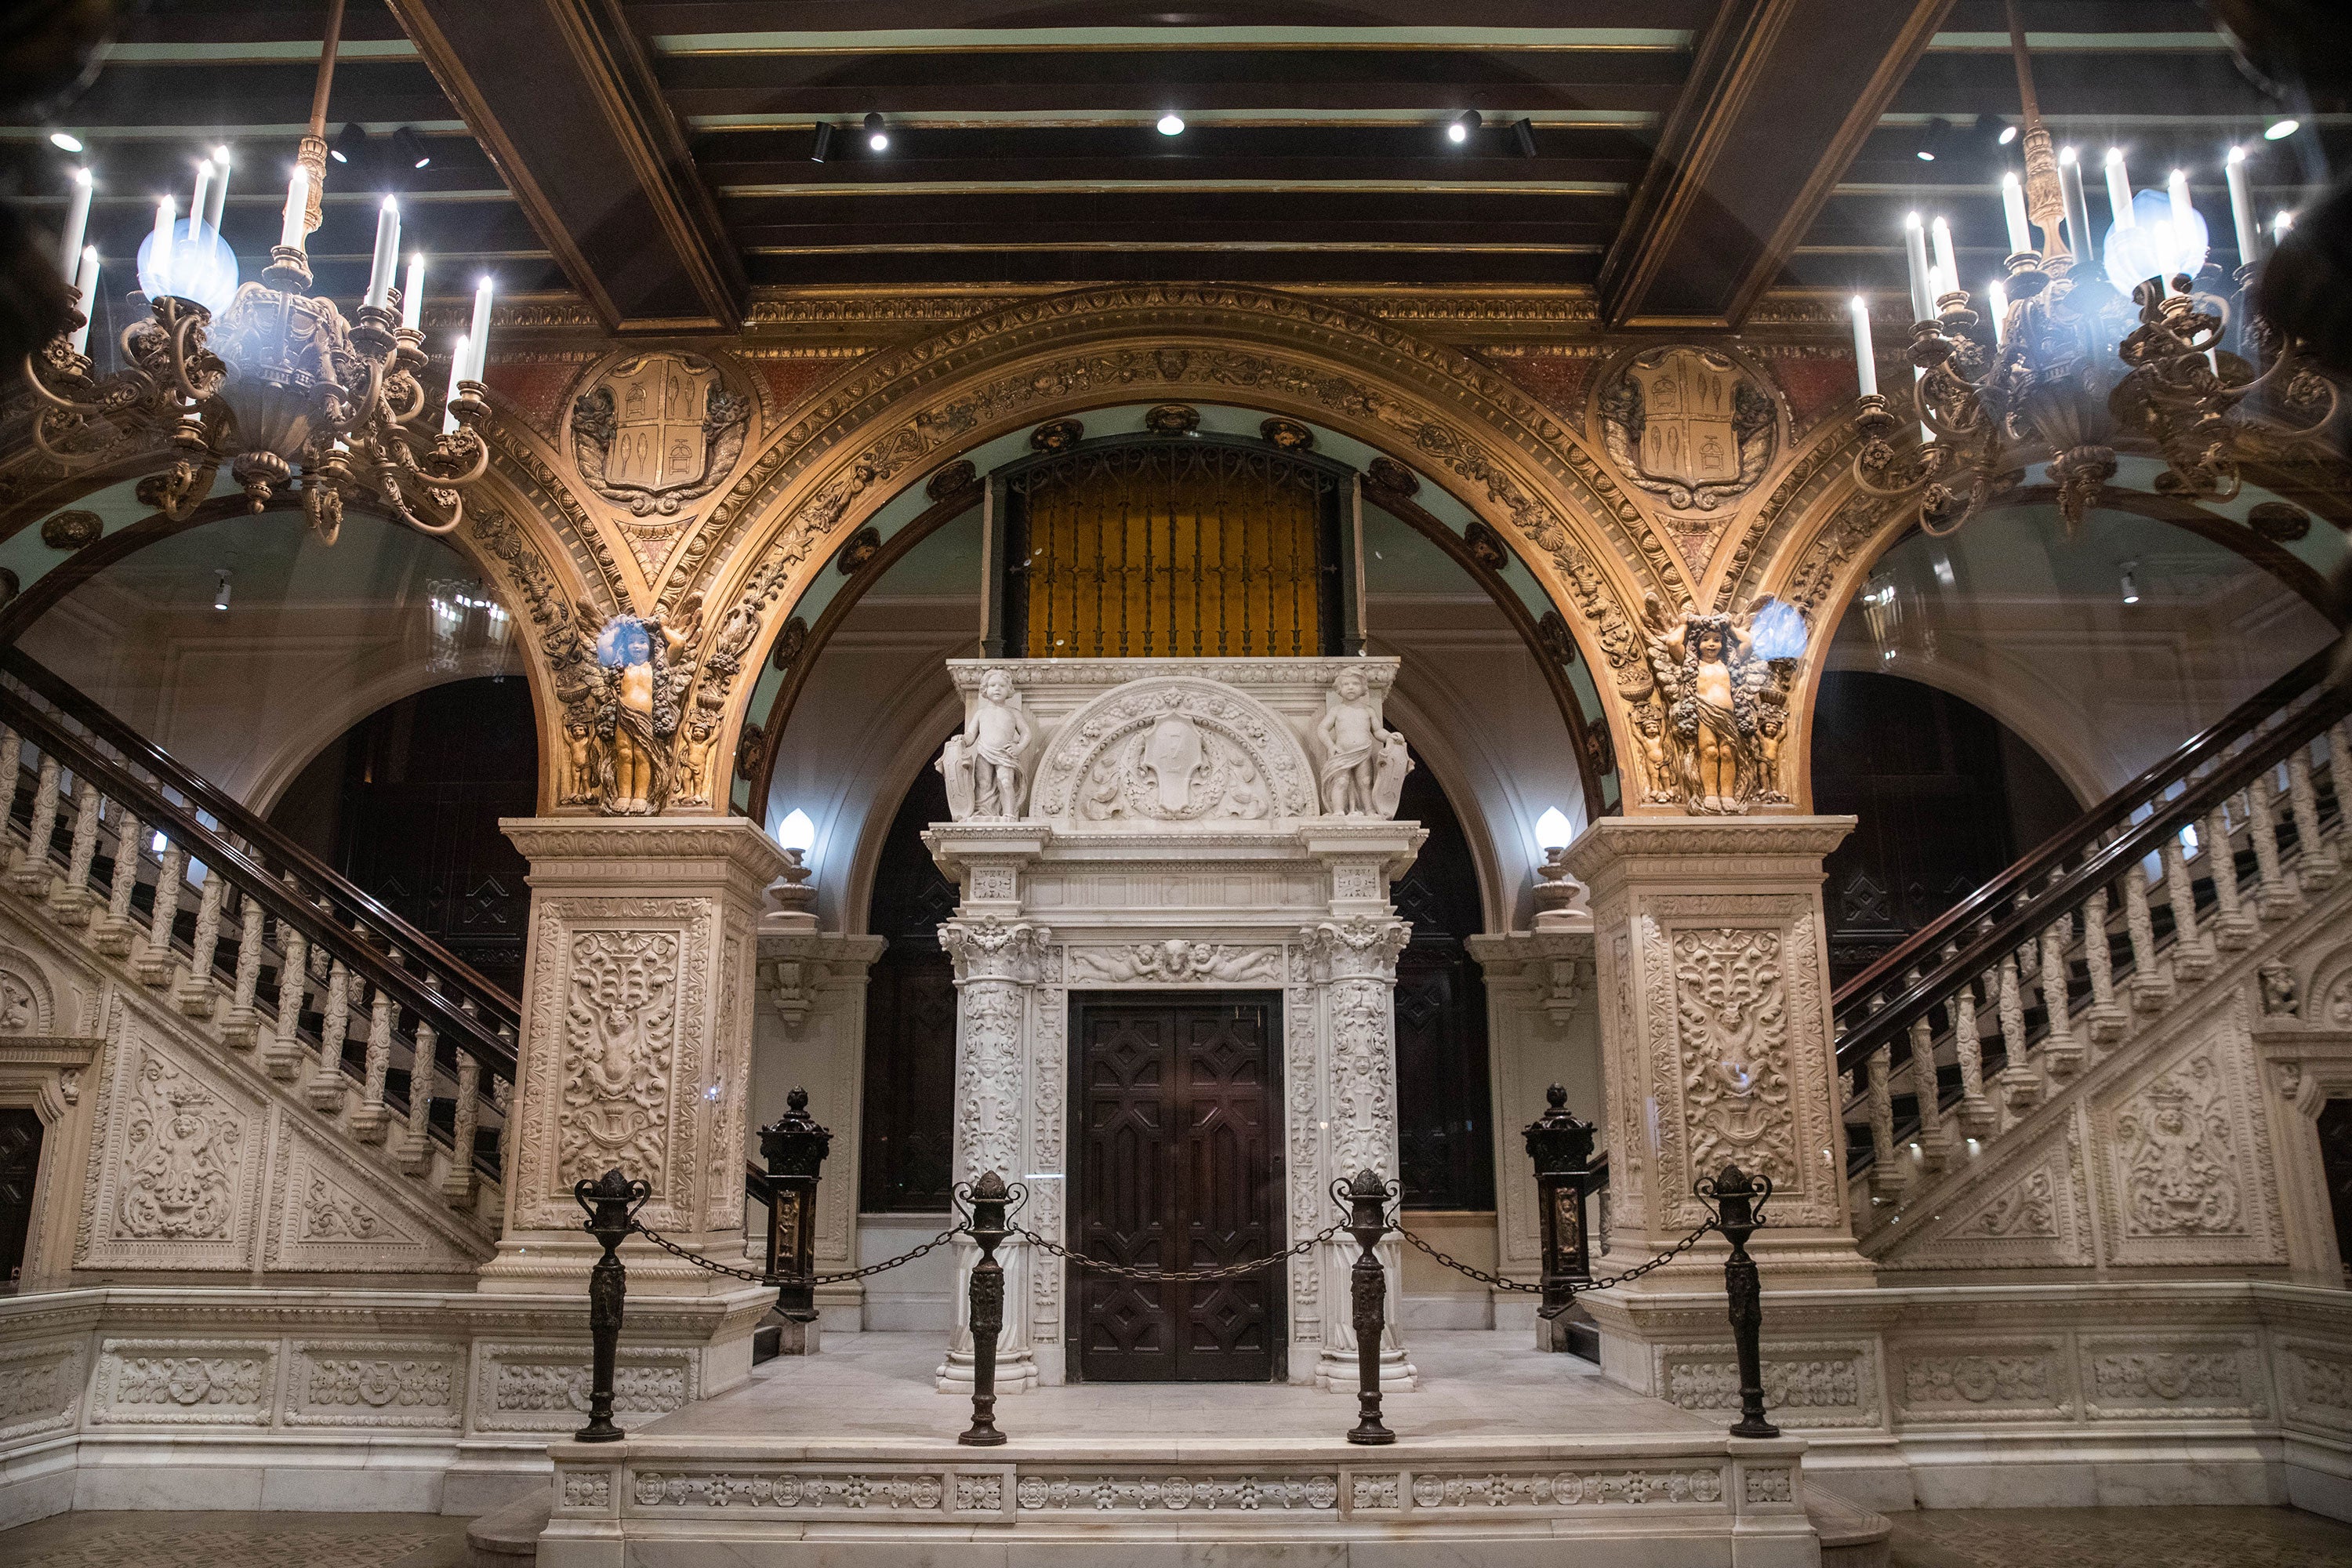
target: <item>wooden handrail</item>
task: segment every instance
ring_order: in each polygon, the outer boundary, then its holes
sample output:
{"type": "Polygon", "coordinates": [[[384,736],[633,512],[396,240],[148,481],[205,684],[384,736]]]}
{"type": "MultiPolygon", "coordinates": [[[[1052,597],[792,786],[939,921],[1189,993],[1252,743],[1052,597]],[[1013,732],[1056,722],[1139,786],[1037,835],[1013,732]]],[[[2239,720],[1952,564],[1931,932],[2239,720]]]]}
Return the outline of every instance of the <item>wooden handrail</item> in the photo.
{"type": "Polygon", "coordinates": [[[2272,717],[2322,681],[2335,655],[2333,647],[2311,657],[2178,748],[1875,961],[1835,990],[1832,1004],[1833,1016],[1858,1011],[1889,978],[1936,958],[1943,947],[1970,931],[2002,902],[2042,887],[2055,870],[2272,717]]]}
{"type": "MultiPolygon", "coordinates": [[[[440,1037],[511,1081],[518,1068],[514,1050],[477,1011],[467,1011],[461,998],[426,983],[299,892],[288,887],[278,875],[204,822],[194,808],[178,802],[33,704],[19,691],[0,683],[0,719],[78,774],[96,782],[104,794],[135,809],[142,821],[163,825],[171,837],[283,923],[300,931],[310,942],[432,1024],[440,1037]]],[[[418,933],[415,948],[402,946],[437,973],[442,950],[418,933]]],[[[159,890],[158,911],[170,910],[179,896],[176,889],[159,890]]],[[[45,858],[49,847],[33,844],[27,854],[45,858]]],[[[402,921],[397,931],[414,932],[402,921]]]]}
{"type": "Polygon", "coordinates": [[[154,775],[273,862],[381,934],[401,951],[415,953],[454,988],[499,1021],[519,1026],[520,1001],[252,811],[16,646],[0,649],[0,671],[22,683],[57,709],[154,775]]]}

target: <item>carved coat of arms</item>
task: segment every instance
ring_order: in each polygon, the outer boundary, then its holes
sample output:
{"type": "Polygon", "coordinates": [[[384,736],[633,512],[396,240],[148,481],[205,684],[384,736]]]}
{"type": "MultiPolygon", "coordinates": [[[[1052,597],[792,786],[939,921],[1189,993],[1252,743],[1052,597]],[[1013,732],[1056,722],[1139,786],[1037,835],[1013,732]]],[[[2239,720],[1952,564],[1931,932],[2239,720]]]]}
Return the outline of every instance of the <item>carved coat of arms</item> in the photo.
{"type": "Polygon", "coordinates": [[[1740,364],[1727,356],[1694,347],[1670,347],[1643,353],[1623,367],[1600,394],[1599,411],[1610,456],[1634,483],[1663,497],[1675,509],[1708,510],[1751,488],[1769,463],[1777,433],[1772,400],[1740,364]]]}
{"type": "Polygon", "coordinates": [[[642,517],[656,512],[673,516],[683,503],[714,489],[730,472],[747,437],[749,402],[728,388],[718,366],[697,355],[664,351],[635,356],[614,364],[573,402],[571,425],[572,453],[583,480],[598,494],[642,517]]]}

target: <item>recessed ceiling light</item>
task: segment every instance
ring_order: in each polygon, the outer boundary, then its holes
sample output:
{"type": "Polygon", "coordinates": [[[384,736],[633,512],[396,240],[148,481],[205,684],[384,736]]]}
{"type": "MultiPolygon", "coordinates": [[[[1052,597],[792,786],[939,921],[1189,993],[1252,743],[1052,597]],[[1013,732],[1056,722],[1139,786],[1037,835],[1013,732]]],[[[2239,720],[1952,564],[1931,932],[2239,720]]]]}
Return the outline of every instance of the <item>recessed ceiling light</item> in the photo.
{"type": "Polygon", "coordinates": [[[67,153],[81,153],[85,148],[81,140],[67,132],[60,130],[50,132],[48,139],[53,146],[67,153]]]}
{"type": "Polygon", "coordinates": [[[2291,118],[2275,121],[2267,127],[2263,133],[2265,140],[2279,141],[2294,134],[2299,130],[2299,121],[2291,118]]]}
{"type": "Polygon", "coordinates": [[[1164,136],[1172,137],[1181,134],[1185,128],[1185,122],[1180,115],[1171,110],[1162,115],[1157,121],[1157,131],[1164,136]]]}

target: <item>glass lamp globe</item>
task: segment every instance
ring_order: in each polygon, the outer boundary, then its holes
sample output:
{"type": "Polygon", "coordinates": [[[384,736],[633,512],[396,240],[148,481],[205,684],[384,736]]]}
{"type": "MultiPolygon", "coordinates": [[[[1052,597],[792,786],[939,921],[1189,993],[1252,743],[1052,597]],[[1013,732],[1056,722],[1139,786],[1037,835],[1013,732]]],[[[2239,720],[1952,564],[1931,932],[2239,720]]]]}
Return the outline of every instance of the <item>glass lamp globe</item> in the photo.
{"type": "Polygon", "coordinates": [[[777,842],[784,848],[804,853],[813,847],[814,835],[814,823],[804,810],[796,807],[786,816],[777,829],[777,842]]]}

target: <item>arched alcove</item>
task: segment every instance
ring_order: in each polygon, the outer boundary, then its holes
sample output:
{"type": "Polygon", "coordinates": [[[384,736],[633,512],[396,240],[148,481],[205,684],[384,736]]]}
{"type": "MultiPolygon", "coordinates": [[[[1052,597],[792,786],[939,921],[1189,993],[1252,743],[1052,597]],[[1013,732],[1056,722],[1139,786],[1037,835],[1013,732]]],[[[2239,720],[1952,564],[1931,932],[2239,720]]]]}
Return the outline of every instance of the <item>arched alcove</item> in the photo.
{"type": "Polygon", "coordinates": [[[476,678],[436,685],[379,708],[316,753],[278,796],[269,821],[396,913],[503,987],[520,993],[529,899],[528,863],[499,827],[499,817],[531,815],[538,779],[538,741],[527,684],[519,676],[476,678]]]}
{"type": "Polygon", "coordinates": [[[1842,982],[1966,896],[2007,865],[2064,826],[2083,805],[2032,746],[1981,709],[1948,692],[1909,679],[1866,670],[1834,670],[1824,676],[1815,709],[1812,764],[1816,810],[1858,817],[1856,830],[1825,860],[1823,891],[1832,977],[1842,982]]]}

